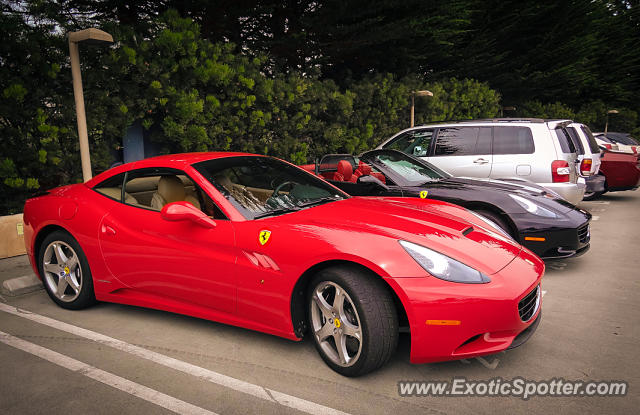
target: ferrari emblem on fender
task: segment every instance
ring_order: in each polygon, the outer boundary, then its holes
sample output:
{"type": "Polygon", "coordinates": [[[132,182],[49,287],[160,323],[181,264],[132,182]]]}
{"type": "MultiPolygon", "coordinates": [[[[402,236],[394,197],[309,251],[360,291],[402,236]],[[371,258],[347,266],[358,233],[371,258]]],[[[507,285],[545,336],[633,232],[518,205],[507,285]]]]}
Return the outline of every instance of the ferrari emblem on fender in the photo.
{"type": "Polygon", "coordinates": [[[419,196],[423,199],[427,197],[428,195],[428,191],[424,190],[420,192],[419,196]]]}
{"type": "Polygon", "coordinates": [[[265,245],[269,240],[270,239],[271,231],[267,230],[261,230],[259,234],[259,241],[261,245],[265,245]]]}

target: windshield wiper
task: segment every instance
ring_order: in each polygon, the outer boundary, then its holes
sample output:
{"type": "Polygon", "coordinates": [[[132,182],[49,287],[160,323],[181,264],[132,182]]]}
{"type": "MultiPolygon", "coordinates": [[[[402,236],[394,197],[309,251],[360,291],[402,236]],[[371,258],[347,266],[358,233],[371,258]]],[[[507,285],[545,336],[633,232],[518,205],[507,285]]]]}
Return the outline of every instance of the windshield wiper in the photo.
{"type": "Polygon", "coordinates": [[[298,204],[297,206],[300,208],[308,207],[322,204],[334,201],[341,200],[334,197],[328,196],[330,197],[324,197],[317,199],[298,204]]]}
{"type": "Polygon", "coordinates": [[[272,216],[293,212],[301,210],[299,207],[281,207],[283,208],[279,208],[266,212],[255,215],[253,219],[257,219],[272,216]]]}

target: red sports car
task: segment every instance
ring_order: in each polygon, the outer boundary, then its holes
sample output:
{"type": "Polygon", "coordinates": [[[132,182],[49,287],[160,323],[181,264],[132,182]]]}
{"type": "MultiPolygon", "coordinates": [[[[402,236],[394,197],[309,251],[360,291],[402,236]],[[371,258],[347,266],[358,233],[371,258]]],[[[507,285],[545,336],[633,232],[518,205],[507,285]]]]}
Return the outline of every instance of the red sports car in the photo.
{"type": "Polygon", "coordinates": [[[494,353],[520,345],[533,333],[540,319],[540,284],[545,265],[540,259],[464,208],[430,199],[352,197],[319,178],[291,164],[269,157],[238,153],[199,153],[163,156],[123,165],[104,172],[87,183],[61,187],[27,201],[24,211],[25,237],[29,258],[52,300],[64,308],[79,309],[99,300],[160,309],[213,320],[298,340],[309,331],[322,358],[332,369],[346,376],[358,376],[382,366],[394,353],[400,326],[409,326],[411,338],[411,361],[416,363],[465,358],[494,353]]]}

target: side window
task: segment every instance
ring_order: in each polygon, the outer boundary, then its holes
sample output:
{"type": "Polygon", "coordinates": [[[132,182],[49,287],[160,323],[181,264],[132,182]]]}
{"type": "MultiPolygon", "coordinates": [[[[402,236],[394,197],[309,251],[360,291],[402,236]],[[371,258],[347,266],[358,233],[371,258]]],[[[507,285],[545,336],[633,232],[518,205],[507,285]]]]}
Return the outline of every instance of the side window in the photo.
{"type": "Polygon", "coordinates": [[[572,142],[578,153],[578,154],[583,155],[585,154],[584,145],[583,147],[582,141],[576,129],[572,127],[568,127],[566,130],[572,142]]]}
{"type": "Polygon", "coordinates": [[[530,154],[534,153],[535,149],[532,132],[529,127],[509,126],[497,126],[492,130],[494,131],[493,150],[493,155],[520,154],[530,154]]]}
{"type": "Polygon", "coordinates": [[[407,132],[399,136],[383,147],[386,149],[392,149],[400,151],[404,153],[420,157],[427,156],[431,141],[433,137],[434,129],[420,129],[407,132]]]}
{"type": "Polygon", "coordinates": [[[216,219],[226,219],[226,217],[209,196],[203,191],[183,172],[179,170],[162,168],[150,168],[131,171],[127,174],[125,186],[125,204],[142,208],[160,211],[166,204],[179,201],[187,201],[208,215],[216,219]]]}
{"type": "Polygon", "coordinates": [[[554,132],[560,144],[562,152],[566,154],[569,153],[576,153],[576,149],[572,141],[567,132],[564,128],[555,128],[554,132]]]}
{"type": "Polygon", "coordinates": [[[117,201],[121,201],[122,197],[122,189],[125,173],[122,173],[117,175],[113,176],[94,186],[93,190],[94,190],[108,197],[117,201]]]}
{"type": "Polygon", "coordinates": [[[584,125],[580,127],[588,140],[590,149],[593,154],[598,154],[600,151],[599,147],[596,140],[591,131],[587,126],[584,125]]]}
{"type": "Polygon", "coordinates": [[[477,154],[476,151],[476,146],[478,142],[480,131],[480,127],[453,127],[449,128],[443,128],[439,129],[436,140],[435,156],[460,156],[477,154]]]}

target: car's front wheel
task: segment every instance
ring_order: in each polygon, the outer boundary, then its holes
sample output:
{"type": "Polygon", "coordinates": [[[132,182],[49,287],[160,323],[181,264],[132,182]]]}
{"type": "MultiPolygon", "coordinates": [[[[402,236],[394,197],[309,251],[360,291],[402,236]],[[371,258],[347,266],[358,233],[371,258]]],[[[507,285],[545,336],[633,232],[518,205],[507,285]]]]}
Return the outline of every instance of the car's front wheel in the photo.
{"type": "Polygon", "coordinates": [[[38,262],[45,289],[53,301],[63,308],[72,309],[79,309],[87,307],[95,302],[92,277],[88,262],[78,242],[68,233],[61,231],[54,231],[45,238],[40,246],[38,262]]]}
{"type": "Polygon", "coordinates": [[[317,350],[327,365],[340,374],[351,377],[363,375],[384,365],[390,358],[396,349],[398,338],[398,319],[393,300],[386,286],[378,277],[353,268],[332,268],[321,271],[311,282],[308,298],[309,304],[309,317],[311,332],[317,350]]]}

